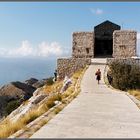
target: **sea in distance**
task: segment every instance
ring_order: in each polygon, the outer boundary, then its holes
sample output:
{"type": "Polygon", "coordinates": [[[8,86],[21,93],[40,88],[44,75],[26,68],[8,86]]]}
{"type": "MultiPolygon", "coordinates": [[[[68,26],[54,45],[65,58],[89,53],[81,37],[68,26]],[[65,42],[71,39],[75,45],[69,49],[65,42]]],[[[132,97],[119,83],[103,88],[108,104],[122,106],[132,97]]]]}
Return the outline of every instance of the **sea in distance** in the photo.
{"type": "Polygon", "coordinates": [[[45,58],[41,59],[37,58],[4,58],[0,58],[0,87],[14,81],[19,81],[23,82],[28,79],[33,78],[35,78],[39,80],[51,77],[51,76],[55,76],[53,75],[56,68],[56,59],[54,58],[52,59],[48,58],[50,59],[45,58]]]}

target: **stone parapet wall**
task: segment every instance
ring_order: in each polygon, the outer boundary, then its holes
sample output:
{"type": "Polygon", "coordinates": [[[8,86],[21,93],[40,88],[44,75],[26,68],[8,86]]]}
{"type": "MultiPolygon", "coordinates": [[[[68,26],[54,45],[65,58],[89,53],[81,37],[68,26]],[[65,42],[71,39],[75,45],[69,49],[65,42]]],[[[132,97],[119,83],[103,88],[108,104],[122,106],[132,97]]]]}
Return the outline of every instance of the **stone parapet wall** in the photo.
{"type": "Polygon", "coordinates": [[[72,76],[73,73],[78,70],[85,67],[86,65],[90,65],[91,61],[91,59],[87,58],[61,58],[57,59],[57,66],[58,78],[61,79],[62,79],[66,76],[64,75],[71,76],[72,76]]]}
{"type": "Polygon", "coordinates": [[[136,31],[122,30],[117,30],[113,32],[113,57],[116,58],[129,58],[133,56],[136,56],[136,39],[137,33],[136,31]]]}
{"type": "Polygon", "coordinates": [[[120,57],[120,59],[114,58],[108,58],[107,61],[107,65],[110,65],[112,62],[117,61],[124,64],[137,65],[139,65],[140,67],[140,58],[125,58],[121,59],[120,57]]]}
{"type": "Polygon", "coordinates": [[[72,44],[73,42],[72,52],[72,56],[75,58],[93,58],[94,56],[94,32],[74,32],[73,35],[73,40],[72,44]]]}

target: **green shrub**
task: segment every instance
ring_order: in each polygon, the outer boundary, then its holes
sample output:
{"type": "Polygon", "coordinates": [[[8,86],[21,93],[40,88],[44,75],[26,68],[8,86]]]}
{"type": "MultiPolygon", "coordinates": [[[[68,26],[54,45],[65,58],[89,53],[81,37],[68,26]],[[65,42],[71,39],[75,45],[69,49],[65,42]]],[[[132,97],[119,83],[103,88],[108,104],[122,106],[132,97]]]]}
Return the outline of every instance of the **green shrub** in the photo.
{"type": "Polygon", "coordinates": [[[20,102],[16,100],[12,101],[10,101],[7,105],[5,109],[6,114],[8,115],[9,114],[14,110],[20,106],[20,102]]]}
{"type": "Polygon", "coordinates": [[[118,62],[119,61],[115,61],[110,64],[111,75],[113,79],[112,84],[112,86],[118,89],[124,90],[135,89],[140,89],[140,66],[136,65],[132,65],[124,63],[118,62]]]}
{"type": "Polygon", "coordinates": [[[51,77],[47,79],[47,85],[52,85],[54,83],[53,78],[54,77],[51,77]]]}

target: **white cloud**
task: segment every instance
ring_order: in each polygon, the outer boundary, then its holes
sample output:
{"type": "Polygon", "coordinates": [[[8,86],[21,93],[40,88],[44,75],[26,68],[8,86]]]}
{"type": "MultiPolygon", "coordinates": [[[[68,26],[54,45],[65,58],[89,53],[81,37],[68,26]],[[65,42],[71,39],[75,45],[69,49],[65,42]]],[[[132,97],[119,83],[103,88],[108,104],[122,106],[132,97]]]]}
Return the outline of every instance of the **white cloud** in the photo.
{"type": "Polygon", "coordinates": [[[46,42],[41,42],[43,43],[39,44],[39,47],[37,49],[38,52],[37,53],[38,56],[48,56],[53,55],[57,56],[62,55],[63,51],[61,46],[56,42],[54,42],[50,43],[50,44],[46,42]]]}
{"type": "Polygon", "coordinates": [[[137,33],[137,55],[140,56],[140,33],[137,33]]]}
{"type": "Polygon", "coordinates": [[[0,48],[0,57],[48,57],[52,56],[56,57],[57,56],[61,56],[67,54],[64,52],[66,52],[64,48],[57,42],[53,42],[49,43],[45,41],[42,42],[35,47],[35,46],[33,47],[31,43],[27,40],[23,41],[22,40],[21,46],[17,48],[0,48]]]}
{"type": "Polygon", "coordinates": [[[28,42],[30,41],[24,40],[26,41],[22,41],[21,47],[17,48],[15,48],[7,50],[7,55],[10,56],[28,56],[33,54],[33,48],[32,48],[30,43],[28,42]]]}
{"type": "Polygon", "coordinates": [[[102,9],[96,8],[98,9],[91,8],[90,10],[93,14],[98,15],[100,15],[104,13],[102,9]]]}

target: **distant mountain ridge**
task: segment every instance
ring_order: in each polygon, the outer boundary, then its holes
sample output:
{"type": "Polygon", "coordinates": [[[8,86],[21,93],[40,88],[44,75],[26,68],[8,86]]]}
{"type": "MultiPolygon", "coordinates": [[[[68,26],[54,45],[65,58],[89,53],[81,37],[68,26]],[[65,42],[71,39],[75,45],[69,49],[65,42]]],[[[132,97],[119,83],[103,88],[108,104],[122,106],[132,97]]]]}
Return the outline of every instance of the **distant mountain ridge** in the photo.
{"type": "Polygon", "coordinates": [[[9,83],[10,84],[5,85],[0,88],[0,118],[4,117],[2,116],[7,116],[12,110],[12,105],[16,108],[25,101],[32,97],[33,96],[33,92],[40,87],[41,87],[46,84],[48,79],[44,79],[40,80],[33,78],[31,78],[29,79],[24,82],[17,81],[9,83]],[[10,112],[7,112],[7,107],[9,106],[7,105],[11,105],[11,109],[11,111],[10,112]],[[11,103],[13,102],[15,104],[9,104],[11,103]]]}

